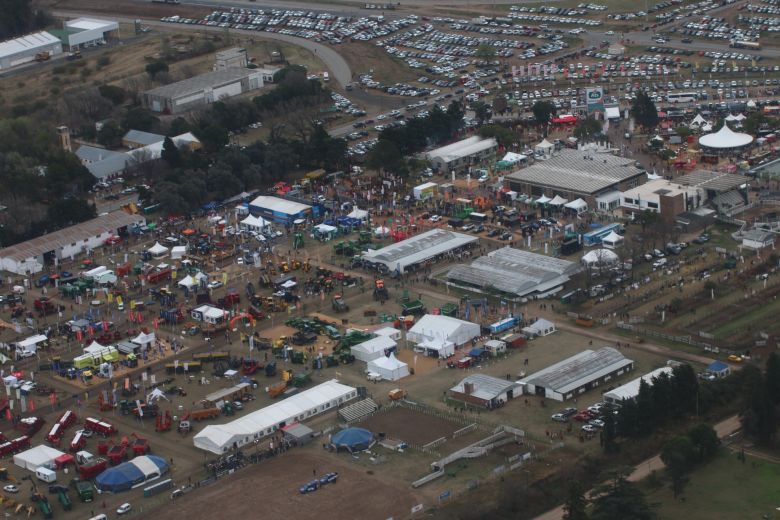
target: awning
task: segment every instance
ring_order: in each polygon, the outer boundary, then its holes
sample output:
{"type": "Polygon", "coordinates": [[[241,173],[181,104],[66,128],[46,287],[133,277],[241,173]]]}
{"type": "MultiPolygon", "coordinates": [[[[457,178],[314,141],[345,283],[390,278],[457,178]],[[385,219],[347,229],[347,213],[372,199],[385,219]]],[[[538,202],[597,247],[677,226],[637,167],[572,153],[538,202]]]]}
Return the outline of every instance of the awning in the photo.
{"type": "Polygon", "coordinates": [[[560,206],[565,204],[568,200],[558,195],[556,195],[549,203],[550,205],[555,206],[560,206]]]}

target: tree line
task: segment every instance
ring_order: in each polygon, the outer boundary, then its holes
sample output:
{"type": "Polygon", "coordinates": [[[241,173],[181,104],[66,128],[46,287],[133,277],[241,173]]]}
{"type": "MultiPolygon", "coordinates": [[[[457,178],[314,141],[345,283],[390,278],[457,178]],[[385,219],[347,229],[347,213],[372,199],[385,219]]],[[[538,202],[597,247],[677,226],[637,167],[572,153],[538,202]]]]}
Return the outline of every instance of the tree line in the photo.
{"type": "Polygon", "coordinates": [[[34,9],[30,0],[0,0],[0,12],[2,12],[2,16],[0,16],[0,41],[9,39],[36,31],[44,28],[52,22],[51,18],[48,13],[41,9],[34,9]]]}

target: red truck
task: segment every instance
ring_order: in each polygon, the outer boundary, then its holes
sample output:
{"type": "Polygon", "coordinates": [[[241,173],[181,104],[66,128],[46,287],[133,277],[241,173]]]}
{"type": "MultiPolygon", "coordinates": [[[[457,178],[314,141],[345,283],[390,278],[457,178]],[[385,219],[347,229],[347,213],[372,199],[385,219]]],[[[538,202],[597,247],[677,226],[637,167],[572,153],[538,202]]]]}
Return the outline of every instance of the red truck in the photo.
{"type": "Polygon", "coordinates": [[[121,463],[127,456],[127,450],[126,446],[119,444],[121,445],[115,445],[110,448],[107,453],[107,456],[110,461],[112,465],[117,465],[121,463]]]}
{"type": "Polygon", "coordinates": [[[168,267],[167,269],[157,270],[148,273],[146,277],[149,284],[157,284],[164,281],[170,280],[172,276],[172,271],[168,267]]]}
{"type": "Polygon", "coordinates": [[[61,414],[57,422],[52,427],[49,433],[46,437],[46,440],[54,444],[59,444],[59,443],[67,428],[75,422],[76,418],[76,414],[69,410],[61,414]]]}
{"type": "Polygon", "coordinates": [[[79,475],[81,480],[90,480],[96,477],[106,469],[107,469],[107,460],[103,458],[95,458],[84,464],[78,466],[79,475]]]}
{"type": "Polygon", "coordinates": [[[23,435],[19,437],[10,441],[14,453],[30,448],[31,444],[30,437],[26,435],[23,435]]]}
{"type": "Polygon", "coordinates": [[[86,444],[86,438],[79,430],[75,435],[71,443],[69,448],[71,452],[76,452],[82,449],[86,444]]]}
{"type": "Polygon", "coordinates": [[[90,417],[85,419],[85,423],[84,425],[85,429],[91,430],[104,436],[108,436],[117,432],[116,428],[111,424],[100,420],[100,419],[90,417]]]}
{"type": "Polygon", "coordinates": [[[42,297],[34,300],[34,307],[38,313],[42,316],[53,314],[64,310],[64,307],[59,305],[54,304],[48,297],[42,297]]]}

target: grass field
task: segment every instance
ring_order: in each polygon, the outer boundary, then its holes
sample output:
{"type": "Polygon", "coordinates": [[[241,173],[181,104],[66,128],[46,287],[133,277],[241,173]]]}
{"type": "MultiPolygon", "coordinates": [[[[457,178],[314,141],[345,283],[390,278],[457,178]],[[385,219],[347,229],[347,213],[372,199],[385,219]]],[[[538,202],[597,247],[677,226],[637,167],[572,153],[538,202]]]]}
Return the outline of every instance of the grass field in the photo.
{"type": "Polygon", "coordinates": [[[684,519],[688,520],[721,519],[780,519],[780,512],[776,508],[780,507],[780,465],[760,459],[748,457],[745,463],[738,461],[735,454],[722,450],[721,454],[713,461],[695,471],[690,477],[690,482],[683,492],[683,500],[675,499],[668,485],[649,491],[647,497],[650,502],[659,504],[657,511],[659,520],[684,519]]]}

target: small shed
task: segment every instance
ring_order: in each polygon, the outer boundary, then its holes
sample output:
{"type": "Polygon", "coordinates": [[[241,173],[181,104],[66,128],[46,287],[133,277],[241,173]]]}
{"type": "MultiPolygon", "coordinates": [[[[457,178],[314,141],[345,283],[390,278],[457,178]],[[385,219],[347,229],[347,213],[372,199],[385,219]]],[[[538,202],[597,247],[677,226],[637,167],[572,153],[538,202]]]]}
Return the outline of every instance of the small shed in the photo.
{"type": "Polygon", "coordinates": [[[310,440],[314,438],[314,431],[307,426],[299,422],[295,422],[282,428],[284,439],[292,445],[301,446],[307,444],[310,440]]]}
{"type": "Polygon", "coordinates": [[[743,233],[742,240],[742,246],[751,249],[758,250],[773,246],[775,242],[775,234],[769,231],[758,229],[753,229],[743,233]]]}
{"type": "Polygon", "coordinates": [[[484,345],[484,349],[494,357],[506,352],[507,348],[507,344],[503,341],[499,340],[487,340],[484,345]]]}
{"type": "Polygon", "coordinates": [[[722,378],[727,376],[731,374],[731,369],[729,365],[723,362],[719,361],[715,361],[707,366],[707,372],[711,374],[717,378],[722,378]]]}

